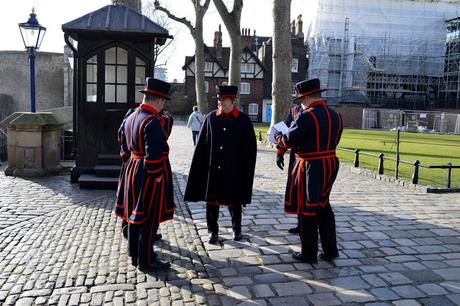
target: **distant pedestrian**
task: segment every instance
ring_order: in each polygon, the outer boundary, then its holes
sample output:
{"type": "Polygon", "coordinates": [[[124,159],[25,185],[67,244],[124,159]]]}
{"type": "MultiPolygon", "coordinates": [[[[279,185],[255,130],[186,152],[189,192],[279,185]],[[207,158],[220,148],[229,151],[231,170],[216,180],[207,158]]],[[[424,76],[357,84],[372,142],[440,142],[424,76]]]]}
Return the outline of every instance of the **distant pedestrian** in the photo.
{"type": "Polygon", "coordinates": [[[197,106],[193,106],[193,111],[188,120],[187,127],[191,129],[192,131],[192,136],[194,145],[196,145],[196,141],[202,125],[204,118],[203,114],[199,111],[197,106]]]}

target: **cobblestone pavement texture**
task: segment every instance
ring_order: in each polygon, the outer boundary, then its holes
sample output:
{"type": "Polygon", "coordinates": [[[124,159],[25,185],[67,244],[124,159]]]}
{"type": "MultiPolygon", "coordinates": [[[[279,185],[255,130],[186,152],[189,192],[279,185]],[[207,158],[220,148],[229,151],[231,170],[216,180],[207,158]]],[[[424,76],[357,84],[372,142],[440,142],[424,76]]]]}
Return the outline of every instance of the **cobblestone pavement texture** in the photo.
{"type": "Polygon", "coordinates": [[[221,209],[221,242],[217,246],[206,244],[207,235],[204,203],[183,203],[182,198],[193,151],[191,133],[182,125],[176,125],[170,138],[172,166],[175,174],[177,211],[174,221],[164,223],[159,227],[164,239],[156,246],[160,257],[173,263],[171,271],[146,274],[131,266],[126,249],[126,243],[120,232],[120,221],[113,213],[114,193],[110,191],[81,190],[75,185],[70,185],[68,176],[49,177],[29,180],[0,176],[0,305],[78,305],[197,305],[338,305],[342,304],[393,305],[460,305],[460,196],[456,194],[425,194],[354,174],[343,166],[332,194],[332,201],[336,216],[340,257],[333,265],[320,260],[315,266],[294,261],[289,253],[299,250],[299,238],[286,231],[296,223],[295,217],[284,215],[282,201],[287,173],[276,168],[273,150],[259,145],[253,202],[244,209],[243,223],[244,242],[231,241],[231,224],[228,211],[221,209]]]}

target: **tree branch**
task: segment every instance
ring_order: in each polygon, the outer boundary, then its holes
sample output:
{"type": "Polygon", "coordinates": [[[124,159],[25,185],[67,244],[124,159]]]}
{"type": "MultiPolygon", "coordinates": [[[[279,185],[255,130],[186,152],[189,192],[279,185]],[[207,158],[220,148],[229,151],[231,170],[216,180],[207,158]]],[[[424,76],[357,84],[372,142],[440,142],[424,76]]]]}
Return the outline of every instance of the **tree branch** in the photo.
{"type": "Polygon", "coordinates": [[[238,31],[239,32],[240,31],[239,27],[239,23],[242,9],[243,5],[243,0],[234,0],[234,3],[232,12],[229,12],[226,6],[222,0],[213,0],[214,4],[216,7],[223,21],[227,28],[227,30],[236,30],[234,26],[238,26],[237,32],[238,31]]]}
{"type": "Polygon", "coordinates": [[[188,27],[193,34],[194,28],[191,22],[184,17],[182,18],[180,18],[171,13],[168,9],[160,5],[159,1],[157,0],[154,3],[156,9],[165,13],[168,17],[169,18],[175,21],[183,24],[188,27]]]}

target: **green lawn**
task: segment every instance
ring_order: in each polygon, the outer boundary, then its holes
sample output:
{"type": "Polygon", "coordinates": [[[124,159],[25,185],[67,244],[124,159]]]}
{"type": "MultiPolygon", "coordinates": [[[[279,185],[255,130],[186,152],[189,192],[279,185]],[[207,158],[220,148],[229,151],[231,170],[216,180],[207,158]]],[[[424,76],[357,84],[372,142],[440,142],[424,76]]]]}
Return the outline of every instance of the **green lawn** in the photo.
{"type": "MultiPolygon", "coordinates": [[[[412,162],[418,160],[425,165],[444,165],[450,162],[454,165],[460,165],[460,135],[452,135],[432,134],[401,132],[400,141],[400,159],[412,162]]],[[[396,146],[395,144],[396,132],[392,131],[380,131],[349,129],[345,129],[339,147],[341,148],[354,149],[358,148],[362,151],[377,154],[382,153],[387,157],[395,157],[396,146]]],[[[427,185],[440,186],[445,184],[445,180],[446,170],[440,169],[428,169],[420,168],[419,179],[419,183],[427,185]]],[[[360,154],[360,167],[377,170],[378,164],[378,157],[367,156],[360,154]]],[[[400,164],[400,168],[399,173],[401,178],[408,179],[412,178],[413,166],[404,164],[400,164]]],[[[342,162],[349,163],[353,163],[354,157],[353,153],[338,151],[338,155],[342,162]]],[[[452,169],[452,187],[460,187],[460,169],[452,169]]],[[[384,162],[385,174],[390,175],[394,175],[395,162],[387,160],[384,162]]],[[[264,136],[269,126],[257,125],[255,129],[258,137],[260,130],[264,136]]]]}

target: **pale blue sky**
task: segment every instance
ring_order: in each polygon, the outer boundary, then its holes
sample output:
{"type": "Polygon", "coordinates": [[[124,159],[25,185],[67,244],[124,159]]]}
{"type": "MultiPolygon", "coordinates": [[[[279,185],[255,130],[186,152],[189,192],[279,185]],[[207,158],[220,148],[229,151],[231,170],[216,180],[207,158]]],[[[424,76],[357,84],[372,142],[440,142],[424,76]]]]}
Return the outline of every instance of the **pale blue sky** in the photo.
{"type": "MultiPolygon", "coordinates": [[[[62,24],[111,3],[111,0],[22,0],[10,1],[2,0],[0,6],[0,27],[1,31],[0,42],[0,50],[23,50],[23,45],[17,24],[27,21],[31,8],[35,5],[37,17],[40,23],[48,29],[41,47],[42,51],[62,52],[65,43],[63,39],[62,24]]],[[[184,73],[181,69],[186,55],[194,55],[194,45],[187,28],[175,22],[171,22],[170,32],[175,38],[174,45],[166,51],[169,58],[167,66],[169,80],[177,79],[183,81],[184,73]]],[[[257,31],[257,35],[269,37],[272,33],[272,0],[245,0],[242,18],[242,27],[249,28],[257,31]]],[[[205,18],[205,31],[204,36],[206,44],[213,45],[213,36],[219,24],[222,24],[224,34],[223,41],[224,45],[229,45],[229,40],[225,28],[215,7],[211,4],[208,13],[205,18]]],[[[291,13],[292,19],[301,13],[304,17],[304,33],[307,29],[309,23],[313,17],[316,10],[316,0],[292,0],[291,13]]],[[[193,8],[189,0],[162,0],[161,2],[179,16],[194,20],[193,8]]],[[[232,0],[226,0],[225,3],[232,3],[232,0]]],[[[143,0],[144,4],[148,1],[143,0]]]]}

